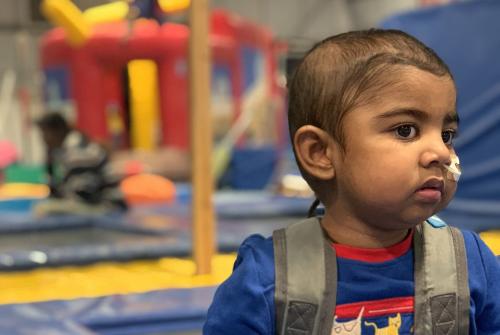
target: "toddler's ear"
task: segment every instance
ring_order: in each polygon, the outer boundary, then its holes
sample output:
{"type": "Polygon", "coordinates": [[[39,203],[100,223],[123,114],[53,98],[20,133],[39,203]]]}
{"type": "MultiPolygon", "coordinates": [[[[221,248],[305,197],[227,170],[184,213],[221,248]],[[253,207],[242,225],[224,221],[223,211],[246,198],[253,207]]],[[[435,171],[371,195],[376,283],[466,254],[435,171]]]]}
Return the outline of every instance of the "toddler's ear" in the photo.
{"type": "Polygon", "coordinates": [[[334,151],[337,144],[327,132],[317,127],[310,125],[306,125],[299,128],[294,135],[294,147],[297,158],[302,167],[308,174],[321,180],[330,180],[335,176],[334,159],[334,151]]]}

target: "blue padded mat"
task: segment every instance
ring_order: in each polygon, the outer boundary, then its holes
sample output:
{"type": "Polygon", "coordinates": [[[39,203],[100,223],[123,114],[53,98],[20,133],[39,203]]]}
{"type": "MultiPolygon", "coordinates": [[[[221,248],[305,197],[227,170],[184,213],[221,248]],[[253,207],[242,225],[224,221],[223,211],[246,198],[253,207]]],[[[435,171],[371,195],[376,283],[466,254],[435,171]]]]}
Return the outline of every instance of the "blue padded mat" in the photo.
{"type": "Polygon", "coordinates": [[[14,335],[29,334],[58,335],[62,334],[87,335],[96,334],[107,335],[118,334],[122,335],[176,334],[188,331],[199,331],[205,319],[207,310],[215,290],[214,287],[153,291],[140,294],[116,295],[97,298],[79,299],[67,301],[52,301],[37,303],[0,306],[0,333],[14,335]]]}
{"type": "MultiPolygon", "coordinates": [[[[29,213],[15,212],[0,212],[0,270],[11,270],[30,269],[43,266],[55,266],[92,263],[99,261],[125,261],[172,256],[179,257],[191,255],[191,218],[190,207],[184,203],[177,203],[169,206],[148,206],[134,208],[125,214],[118,214],[102,216],[76,216],[64,215],[38,219],[33,218],[29,213]]],[[[304,217],[311,199],[289,199],[260,192],[246,192],[235,194],[224,194],[216,199],[217,215],[217,245],[220,252],[236,251],[244,238],[255,233],[270,236],[273,230],[283,227],[304,217]]]]}
{"type": "MultiPolygon", "coordinates": [[[[100,227],[98,218],[91,225],[75,228],[65,228],[17,233],[4,233],[0,235],[0,270],[11,270],[28,269],[43,266],[55,266],[77,264],[86,264],[101,261],[127,261],[135,259],[141,259],[165,257],[169,256],[176,257],[188,256],[192,252],[190,229],[190,221],[181,217],[158,217],[154,220],[159,232],[152,234],[147,234],[104,227],[100,227]],[[165,232],[160,230],[162,223],[166,225],[165,232]]],[[[296,218],[278,218],[266,220],[242,222],[236,223],[224,220],[218,222],[217,226],[218,230],[217,242],[219,251],[223,252],[236,251],[245,237],[257,233],[267,236],[275,229],[283,227],[297,220],[296,218]]]]}
{"type": "Polygon", "coordinates": [[[29,334],[58,335],[66,334],[83,335],[140,335],[179,334],[186,331],[200,331],[206,317],[206,312],[215,292],[215,287],[205,287],[203,288],[167,290],[154,291],[138,294],[116,295],[97,298],[79,299],[67,301],[52,301],[37,303],[0,306],[0,334],[21,335],[29,334]]]}

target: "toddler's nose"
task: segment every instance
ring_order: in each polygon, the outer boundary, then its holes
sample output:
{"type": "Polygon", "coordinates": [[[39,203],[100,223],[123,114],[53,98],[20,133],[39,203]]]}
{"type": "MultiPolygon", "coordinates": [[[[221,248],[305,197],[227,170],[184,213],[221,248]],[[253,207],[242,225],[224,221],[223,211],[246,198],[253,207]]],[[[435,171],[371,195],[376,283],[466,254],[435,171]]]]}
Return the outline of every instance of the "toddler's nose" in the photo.
{"type": "Polygon", "coordinates": [[[452,151],[442,140],[440,136],[439,139],[428,143],[428,148],[424,152],[421,157],[421,162],[424,167],[429,167],[433,165],[442,166],[448,166],[452,163],[451,158],[452,151]]]}

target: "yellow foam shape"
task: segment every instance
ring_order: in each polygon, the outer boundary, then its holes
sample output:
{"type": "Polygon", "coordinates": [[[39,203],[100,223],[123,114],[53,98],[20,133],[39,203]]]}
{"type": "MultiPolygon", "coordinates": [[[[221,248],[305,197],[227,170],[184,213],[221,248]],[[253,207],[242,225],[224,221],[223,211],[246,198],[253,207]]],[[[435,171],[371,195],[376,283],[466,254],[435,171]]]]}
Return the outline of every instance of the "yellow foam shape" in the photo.
{"type": "Polygon", "coordinates": [[[110,3],[89,8],[82,13],[87,22],[92,24],[109,22],[113,22],[120,21],[126,19],[129,12],[129,5],[124,1],[115,1],[110,3]]]}
{"type": "Polygon", "coordinates": [[[46,18],[55,25],[63,28],[66,32],[69,43],[74,46],[82,46],[88,38],[91,32],[91,26],[85,19],[81,11],[69,0],[44,0],[41,4],[41,11],[46,18]]]}
{"type": "Polygon", "coordinates": [[[496,255],[500,255],[500,230],[495,230],[491,231],[488,231],[480,233],[480,236],[482,239],[496,255]]]}
{"type": "Polygon", "coordinates": [[[159,107],[158,84],[158,76],[157,65],[153,60],[131,60],[128,65],[130,95],[131,125],[131,140],[133,149],[153,150],[157,146],[159,135],[159,107]]]}
{"type": "Polygon", "coordinates": [[[168,13],[172,13],[180,11],[187,9],[190,5],[190,0],[159,0],[158,2],[160,7],[163,12],[168,13]]]}
{"type": "Polygon", "coordinates": [[[20,183],[7,183],[0,186],[0,199],[13,198],[39,197],[41,198],[49,196],[49,188],[45,185],[40,184],[20,183]]]}
{"type": "Polygon", "coordinates": [[[235,259],[235,253],[228,255],[215,255],[212,261],[213,274],[207,275],[195,275],[195,262],[185,259],[167,258],[120,263],[109,262],[86,266],[75,266],[8,273],[0,274],[0,304],[23,303],[60,299],[66,300],[89,297],[94,297],[117,294],[140,293],[159,289],[190,288],[218,285],[230,275],[235,259]]]}

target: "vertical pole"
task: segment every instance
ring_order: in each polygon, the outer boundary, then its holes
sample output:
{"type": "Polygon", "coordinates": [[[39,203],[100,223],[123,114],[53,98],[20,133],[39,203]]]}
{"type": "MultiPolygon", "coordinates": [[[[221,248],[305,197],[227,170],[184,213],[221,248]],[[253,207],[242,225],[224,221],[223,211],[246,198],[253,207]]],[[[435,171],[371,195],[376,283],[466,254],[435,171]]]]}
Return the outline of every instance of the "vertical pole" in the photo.
{"type": "Polygon", "coordinates": [[[209,0],[191,0],[189,20],[190,24],[189,53],[189,94],[192,167],[193,203],[192,207],[193,225],[193,251],[198,274],[207,274],[211,272],[211,261],[214,251],[214,235],[215,229],[213,203],[212,205],[213,179],[211,162],[213,137],[212,132],[212,120],[210,110],[211,103],[210,98],[210,77],[211,63],[208,36],[209,24],[208,20],[209,12],[209,0]]]}

